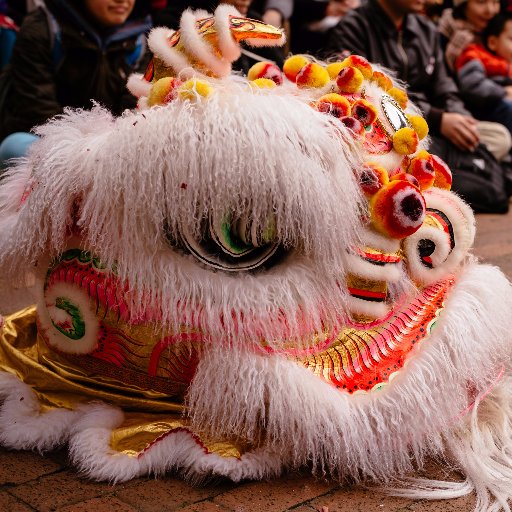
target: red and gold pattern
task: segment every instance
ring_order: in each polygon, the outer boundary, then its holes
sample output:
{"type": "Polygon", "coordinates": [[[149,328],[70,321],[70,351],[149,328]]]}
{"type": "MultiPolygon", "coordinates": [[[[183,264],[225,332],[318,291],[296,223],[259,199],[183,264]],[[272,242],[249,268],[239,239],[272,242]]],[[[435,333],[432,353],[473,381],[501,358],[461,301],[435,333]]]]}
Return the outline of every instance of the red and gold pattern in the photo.
{"type": "Polygon", "coordinates": [[[158,391],[172,396],[183,395],[193,377],[198,361],[197,348],[203,337],[197,332],[184,329],[177,333],[170,332],[159,324],[157,311],[147,310],[143,315],[135,314],[127,301],[128,289],[111,269],[107,269],[88,253],[77,250],[70,250],[63,254],[49,269],[45,283],[46,308],[64,310],[64,316],[58,321],[56,313],[49,313],[53,327],[40,324],[39,332],[43,341],[58,359],[78,368],[87,369],[87,373],[104,376],[126,385],[134,385],[140,389],[158,391]],[[86,353],[75,353],[74,345],[90,334],[93,328],[83,320],[88,309],[98,320],[98,328],[94,335],[93,348],[86,353]],[[65,341],[56,345],[49,332],[55,329],[60,332],[56,334],[65,341]],[[58,285],[61,304],[52,299],[52,289],[58,285]],[[85,292],[84,296],[77,296],[75,290],[85,292]],[[65,343],[69,342],[69,351],[65,343]]]}
{"type": "Polygon", "coordinates": [[[411,302],[400,306],[386,318],[372,324],[355,324],[342,330],[332,345],[327,349],[305,357],[294,359],[299,363],[327,382],[350,393],[361,391],[365,392],[378,389],[391,380],[413,353],[413,349],[428,336],[443,308],[444,301],[456,279],[451,276],[423,290],[420,296],[411,302]]]}

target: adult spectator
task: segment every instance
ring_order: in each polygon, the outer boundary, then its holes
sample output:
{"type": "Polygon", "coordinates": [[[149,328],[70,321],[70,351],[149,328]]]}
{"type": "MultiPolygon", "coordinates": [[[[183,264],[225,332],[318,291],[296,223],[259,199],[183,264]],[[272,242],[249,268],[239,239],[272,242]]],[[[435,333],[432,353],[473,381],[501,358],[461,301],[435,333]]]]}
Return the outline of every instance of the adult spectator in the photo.
{"type": "Polygon", "coordinates": [[[8,90],[1,106],[0,119],[0,139],[12,133],[0,146],[0,158],[22,154],[32,136],[27,134],[31,128],[62,112],[65,107],[90,108],[92,99],[99,102],[117,115],[125,109],[135,106],[135,100],[125,88],[127,76],[134,71],[143,71],[149,58],[146,42],[146,34],[151,27],[151,18],[146,15],[149,6],[144,2],[128,0],[46,0],[46,7],[40,7],[26,16],[19,32],[8,71],[8,90]]]}
{"type": "Polygon", "coordinates": [[[324,53],[328,38],[329,29],[336,25],[349,11],[360,5],[360,0],[295,0],[293,15],[290,20],[290,44],[292,53],[308,53],[316,56],[320,56],[324,53]]]}
{"type": "Polygon", "coordinates": [[[481,35],[488,23],[500,10],[500,0],[453,0],[454,8],[445,10],[439,20],[438,29],[442,36],[442,43],[445,48],[445,54],[446,62],[452,71],[455,67],[455,62],[465,48],[472,43],[481,44],[481,35]]]}
{"type": "MultiPolygon", "coordinates": [[[[408,95],[421,108],[428,122],[431,135],[444,139],[443,147],[446,140],[452,142],[460,151],[475,151],[483,134],[479,134],[478,123],[465,108],[459,96],[456,84],[448,74],[444,60],[438,32],[434,24],[421,14],[425,6],[424,0],[369,0],[366,4],[351,12],[332,30],[329,46],[331,50],[339,52],[347,51],[366,57],[369,61],[379,63],[395,71],[398,78],[408,83],[408,95]]],[[[487,132],[484,142],[491,141],[496,145],[493,149],[496,156],[503,157],[510,148],[510,135],[503,126],[492,124],[490,137],[487,132]]]]}

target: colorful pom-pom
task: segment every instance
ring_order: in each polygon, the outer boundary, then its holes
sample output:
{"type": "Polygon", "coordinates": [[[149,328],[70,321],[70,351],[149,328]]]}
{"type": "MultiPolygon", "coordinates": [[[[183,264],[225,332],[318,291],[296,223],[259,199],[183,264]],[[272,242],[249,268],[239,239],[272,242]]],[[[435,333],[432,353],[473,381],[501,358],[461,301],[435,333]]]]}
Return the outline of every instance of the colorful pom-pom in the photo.
{"type": "Polygon", "coordinates": [[[426,208],[425,201],[419,189],[409,182],[404,180],[393,180],[387,185],[380,189],[370,200],[370,207],[371,223],[375,229],[386,236],[397,239],[402,239],[416,232],[422,225],[425,215],[426,208]]]}
{"type": "Polygon", "coordinates": [[[359,177],[359,183],[362,190],[366,197],[370,198],[382,188],[389,183],[389,177],[385,168],[374,163],[370,162],[364,165],[359,177]]]}
{"type": "Polygon", "coordinates": [[[386,92],[393,88],[393,83],[391,79],[385,74],[379,71],[374,71],[371,80],[377,83],[378,86],[382,88],[386,92]]]}
{"type": "Polygon", "coordinates": [[[376,109],[373,104],[368,101],[364,99],[358,99],[352,106],[352,116],[359,120],[365,127],[370,125],[376,121],[378,113],[376,109]]]}
{"type": "Polygon", "coordinates": [[[250,82],[250,83],[253,87],[261,89],[272,89],[276,87],[277,87],[277,85],[272,79],[268,78],[257,78],[250,82]]]}
{"type": "Polygon", "coordinates": [[[433,186],[443,189],[450,190],[452,185],[452,174],[450,169],[446,163],[440,158],[436,154],[431,156],[435,172],[435,178],[433,186]]]}
{"type": "Polygon", "coordinates": [[[322,66],[318,64],[313,62],[305,65],[299,72],[296,77],[296,83],[298,87],[303,88],[321,88],[325,86],[330,80],[329,75],[326,70],[322,66]]]}
{"type": "Polygon", "coordinates": [[[335,93],[330,93],[319,97],[317,104],[317,109],[322,112],[332,115],[337,118],[345,117],[350,115],[351,109],[350,103],[345,97],[335,93]]]}
{"type": "Polygon", "coordinates": [[[343,62],[341,61],[337,61],[331,63],[326,66],[326,69],[329,75],[332,80],[335,80],[339,73],[345,66],[343,62]]]}
{"type": "Polygon", "coordinates": [[[408,98],[407,94],[404,90],[396,88],[397,87],[393,87],[387,91],[388,94],[395,99],[401,108],[405,110],[407,108],[408,98]]]}
{"type": "Polygon", "coordinates": [[[302,55],[294,55],[285,60],[283,67],[283,71],[285,75],[290,81],[295,82],[298,74],[304,66],[310,63],[310,60],[302,55]]]}
{"type": "Polygon", "coordinates": [[[373,74],[373,69],[370,63],[365,58],[358,55],[351,55],[345,59],[342,63],[343,67],[352,67],[358,69],[361,73],[365,79],[370,79],[373,74]]]}
{"type": "MultiPolygon", "coordinates": [[[[435,172],[431,156],[430,155],[426,156],[422,154],[411,160],[408,169],[408,173],[416,178],[419,184],[421,190],[425,190],[429,188],[433,185],[435,178],[435,172]]],[[[425,151],[420,153],[426,153],[425,151]]]]}
{"type": "Polygon", "coordinates": [[[180,99],[185,100],[191,100],[191,101],[199,99],[199,97],[203,97],[208,98],[213,92],[213,88],[211,85],[204,81],[192,78],[188,80],[182,84],[179,88],[178,92],[180,99]]]}
{"type": "Polygon", "coordinates": [[[339,73],[336,79],[336,83],[338,88],[340,92],[345,93],[355,93],[361,88],[364,78],[361,72],[357,68],[353,67],[344,67],[339,73]]]}
{"type": "Polygon", "coordinates": [[[405,127],[398,130],[393,136],[393,147],[396,152],[402,155],[407,155],[415,153],[417,150],[419,142],[418,136],[413,129],[408,127],[405,127]]]}
{"type": "Polygon", "coordinates": [[[283,83],[283,75],[279,67],[275,64],[271,62],[258,62],[249,69],[248,74],[248,78],[251,82],[261,78],[269,79],[275,82],[275,84],[280,85],[283,83]]]}
{"type": "Polygon", "coordinates": [[[147,104],[150,106],[167,103],[177,98],[177,90],[182,82],[178,79],[173,77],[164,77],[155,82],[152,86],[149,94],[147,104]]]}
{"type": "Polygon", "coordinates": [[[420,140],[424,139],[428,134],[429,130],[428,125],[426,121],[422,116],[414,115],[407,115],[407,117],[414,130],[416,131],[420,140]]]}
{"type": "Polygon", "coordinates": [[[396,181],[400,180],[409,182],[417,188],[420,189],[420,185],[418,181],[414,176],[403,171],[396,173],[391,177],[390,178],[391,181],[396,181]]]}
{"type": "Polygon", "coordinates": [[[346,116],[339,119],[344,125],[347,128],[356,136],[363,136],[365,133],[365,129],[362,123],[354,117],[350,116],[346,116]]]}

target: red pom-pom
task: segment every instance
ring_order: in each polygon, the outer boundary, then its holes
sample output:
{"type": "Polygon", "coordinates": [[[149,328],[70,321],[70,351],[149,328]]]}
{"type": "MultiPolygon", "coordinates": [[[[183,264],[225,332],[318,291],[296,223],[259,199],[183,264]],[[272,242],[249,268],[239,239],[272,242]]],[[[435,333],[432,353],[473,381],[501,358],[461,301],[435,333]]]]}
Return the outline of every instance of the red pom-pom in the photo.
{"type": "Polygon", "coordinates": [[[366,197],[370,197],[377,193],[381,188],[389,183],[389,177],[387,172],[383,167],[373,163],[366,163],[364,166],[359,177],[359,184],[366,197]]]}
{"type": "Polygon", "coordinates": [[[450,190],[452,185],[452,174],[450,169],[446,163],[440,158],[436,155],[431,155],[434,168],[435,172],[435,179],[433,185],[436,187],[443,189],[450,190]]]}
{"type": "Polygon", "coordinates": [[[416,232],[421,226],[424,220],[426,207],[424,199],[419,189],[407,181],[403,180],[395,180],[379,190],[370,200],[370,207],[372,224],[376,230],[391,238],[402,239],[416,232]]]}
{"type": "Polygon", "coordinates": [[[435,178],[435,172],[431,156],[429,155],[426,157],[421,156],[419,157],[413,158],[408,168],[408,172],[418,180],[421,190],[425,190],[429,188],[433,185],[435,178]]]}
{"type": "Polygon", "coordinates": [[[363,124],[355,118],[351,116],[347,116],[340,118],[340,121],[355,135],[360,136],[364,135],[365,131],[363,124]]]}
{"type": "Polygon", "coordinates": [[[368,101],[364,99],[358,99],[352,106],[352,116],[359,120],[364,126],[368,126],[375,122],[377,118],[377,111],[375,107],[368,101]]]}

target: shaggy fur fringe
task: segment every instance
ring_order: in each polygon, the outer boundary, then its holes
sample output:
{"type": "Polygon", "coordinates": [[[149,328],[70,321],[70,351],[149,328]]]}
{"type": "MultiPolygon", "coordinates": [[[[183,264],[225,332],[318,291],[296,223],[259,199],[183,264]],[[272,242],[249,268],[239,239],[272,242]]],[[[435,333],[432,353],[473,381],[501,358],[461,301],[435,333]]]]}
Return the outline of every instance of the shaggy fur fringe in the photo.
{"type": "MultiPolygon", "coordinates": [[[[503,367],[510,373],[510,350],[512,295],[509,283],[497,269],[473,265],[468,268],[453,291],[431,336],[392,381],[379,392],[352,396],[339,392],[304,369],[278,356],[271,358],[248,354],[238,355],[236,364],[230,364],[234,354],[218,351],[202,358],[188,397],[194,427],[211,435],[226,433],[269,447],[297,466],[312,461],[316,470],[343,480],[391,482],[397,475],[405,475],[421,465],[426,455],[448,455],[467,475],[483,504],[489,491],[501,504],[512,495],[512,462],[510,454],[512,412],[510,406],[511,379],[507,378],[479,405],[479,398],[490,390],[503,367]],[[473,413],[463,416],[464,412],[472,405],[473,413]],[[507,407],[493,405],[496,400],[507,407]]],[[[428,497],[419,492],[412,490],[411,496],[428,497]]],[[[443,497],[441,493],[431,497],[443,497]]]]}
{"type": "Polygon", "coordinates": [[[354,174],[358,162],[350,139],[333,119],[315,111],[301,99],[287,95],[254,93],[246,84],[222,83],[212,98],[197,103],[177,102],[143,112],[131,112],[115,121],[106,110],[96,106],[92,112],[71,111],[36,130],[42,138],[33,145],[30,157],[13,169],[2,185],[16,191],[2,205],[0,252],[2,271],[15,275],[38,262],[45,253],[54,258],[67,248],[71,233],[80,230],[81,246],[99,256],[107,265],[116,264],[120,278],[130,284],[130,299],[141,309],[158,307],[162,322],[175,327],[185,323],[210,333],[213,341],[225,336],[229,342],[249,342],[261,336],[270,341],[313,333],[338,322],[346,298],[337,284],[344,274],[346,248],[356,245],[359,221],[359,191],[354,174]],[[203,216],[212,215],[218,222],[227,212],[236,217],[246,216],[257,226],[266,226],[270,218],[275,218],[276,240],[288,254],[283,263],[267,271],[231,275],[201,266],[193,257],[181,254],[174,245],[182,226],[198,237],[203,216]],[[25,203],[18,209],[21,185],[30,173],[35,184],[25,203]]]}

